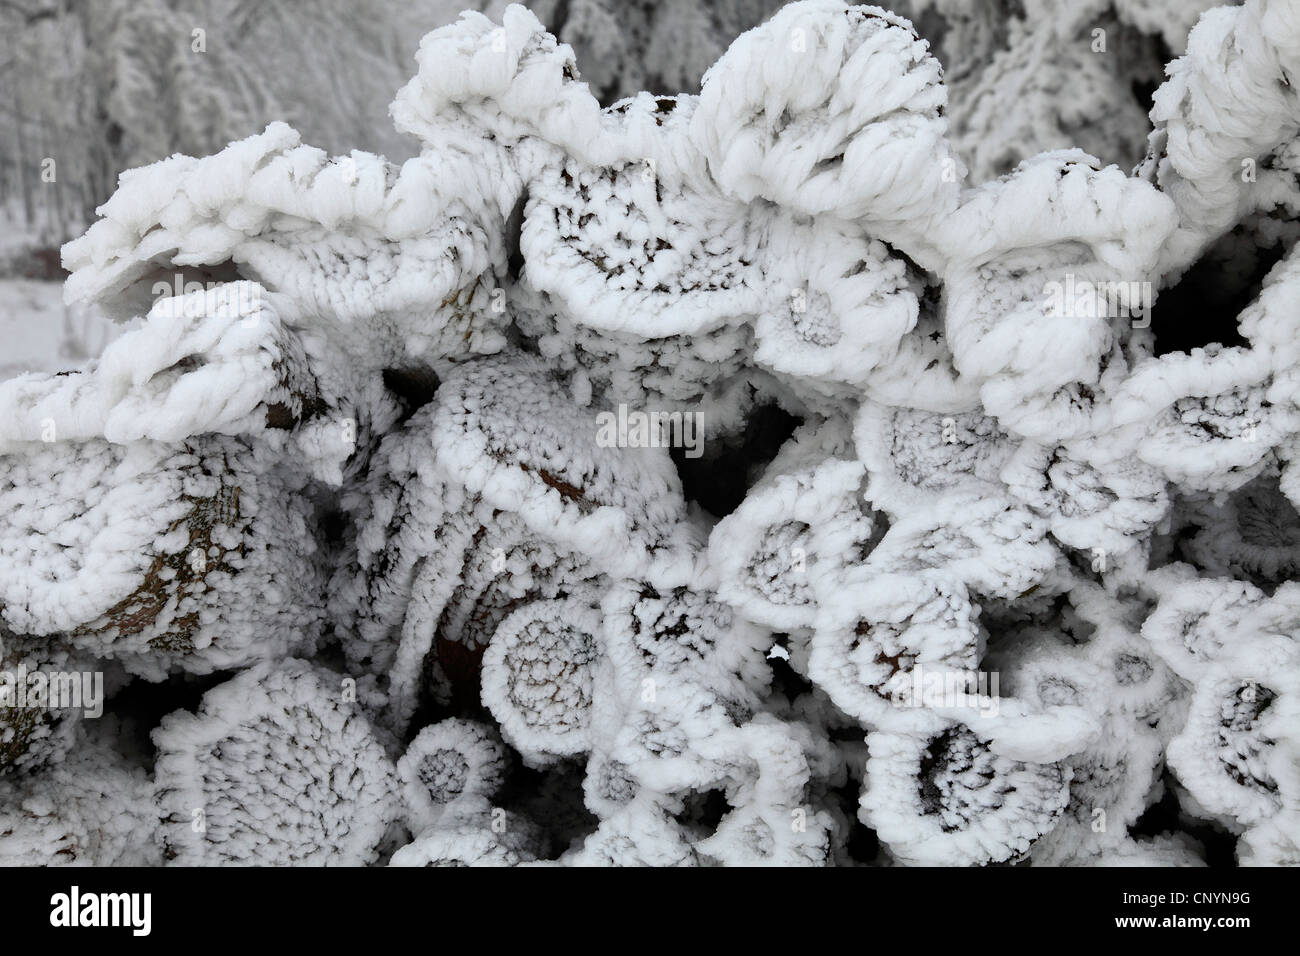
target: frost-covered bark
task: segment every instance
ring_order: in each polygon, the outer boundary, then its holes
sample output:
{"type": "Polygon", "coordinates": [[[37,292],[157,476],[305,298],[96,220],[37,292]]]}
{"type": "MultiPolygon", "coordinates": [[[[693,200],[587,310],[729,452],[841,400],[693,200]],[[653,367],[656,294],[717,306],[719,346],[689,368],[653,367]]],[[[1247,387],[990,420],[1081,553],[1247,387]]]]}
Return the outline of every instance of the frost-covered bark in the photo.
{"type": "MultiPolygon", "coordinates": [[[[622,83],[691,77],[691,62],[630,65],[611,51],[585,83],[573,51],[520,5],[429,33],[391,114],[422,152],[399,166],[366,152],[331,158],[281,122],[201,160],[180,155],[129,173],[87,233],[65,247],[68,295],[144,321],[77,372],[0,383],[0,623],[5,667],[111,669],[108,706],[151,681],[186,687],[194,702],[153,729],[157,761],[117,752],[75,712],[0,713],[0,838],[56,859],[72,844],[106,862],[452,865],[1199,865],[1208,839],[1236,842],[1240,863],[1300,861],[1300,469],[1300,274],[1293,242],[1300,41],[1293,4],[1261,0],[1206,15],[1155,96],[1150,128],[1129,95],[1160,42],[1177,43],[1194,17],[1167,4],[1026,2],[1001,41],[989,32],[1001,4],[913,3],[918,25],[938,30],[933,46],[901,15],[833,0],[799,0],[714,52],[698,93],[599,99],[622,83]],[[99,822],[83,791],[109,787],[122,808],[92,851],[79,837],[99,822]],[[1135,75],[1113,70],[1086,43],[1094,26],[1134,57],[1135,75]],[[1195,284],[1224,263],[1225,301],[1198,302],[1195,284]],[[1119,160],[1149,136],[1149,158],[1131,174],[1077,147],[1119,160]],[[935,50],[968,56],[947,80],[935,50]]],[[[572,3],[560,35],[593,47],[619,3],[572,3]]],[[[675,20],[633,4],[629,31],[668,45],[675,20]]],[[[709,30],[768,14],[761,4],[733,3],[709,30]]]]}

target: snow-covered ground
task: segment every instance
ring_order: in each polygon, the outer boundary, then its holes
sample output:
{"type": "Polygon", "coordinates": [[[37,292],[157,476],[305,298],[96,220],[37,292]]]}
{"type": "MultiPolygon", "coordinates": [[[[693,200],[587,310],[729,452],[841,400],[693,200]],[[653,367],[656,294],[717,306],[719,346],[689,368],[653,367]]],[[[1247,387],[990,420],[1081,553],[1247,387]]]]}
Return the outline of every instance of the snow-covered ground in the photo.
{"type": "Polygon", "coordinates": [[[59,283],[24,279],[0,279],[0,339],[3,343],[0,353],[0,380],[28,371],[48,371],[57,369],[60,363],[58,356],[64,313],[59,283]]]}
{"type": "Polygon", "coordinates": [[[59,241],[49,229],[26,223],[16,203],[0,204],[0,381],[28,372],[51,372],[77,368],[87,359],[98,355],[106,344],[126,329],[114,324],[93,307],[80,305],[69,308],[62,301],[62,281],[24,276],[28,269],[37,265],[36,250],[43,250],[57,263],[59,241]]]}
{"type": "Polygon", "coordinates": [[[47,372],[77,368],[88,358],[98,355],[106,344],[127,328],[117,325],[92,309],[82,306],[66,307],[62,300],[62,284],[55,281],[7,278],[0,280],[0,381],[30,371],[47,372]]]}

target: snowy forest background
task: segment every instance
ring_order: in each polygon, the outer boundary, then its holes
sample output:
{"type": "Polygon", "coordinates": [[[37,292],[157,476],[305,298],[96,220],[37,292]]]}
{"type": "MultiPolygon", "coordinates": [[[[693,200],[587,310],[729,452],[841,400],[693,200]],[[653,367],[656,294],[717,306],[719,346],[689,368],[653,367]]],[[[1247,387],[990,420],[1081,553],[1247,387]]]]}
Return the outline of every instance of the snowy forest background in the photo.
{"type": "MultiPolygon", "coordinates": [[[[0,0],[0,380],[25,371],[58,371],[99,353],[123,328],[61,301],[59,247],[94,220],[94,209],[112,194],[119,172],[175,154],[208,155],[281,119],[300,131],[303,140],[335,153],[361,148],[400,162],[418,152],[417,142],[395,131],[386,111],[395,91],[409,78],[420,37],[473,6],[497,19],[507,3],[464,0],[0,0]]],[[[945,68],[956,142],[975,181],[1010,170],[1021,159],[1047,149],[1078,146],[1127,170],[1143,157],[1151,97],[1166,63],[1183,52],[1187,31],[1212,0],[895,0],[887,6],[912,20],[945,68]]],[[[637,91],[698,93],[702,73],[738,34],[758,24],[782,4],[777,0],[537,0],[529,5],[548,29],[574,48],[585,79],[605,106],[637,91]]]]}

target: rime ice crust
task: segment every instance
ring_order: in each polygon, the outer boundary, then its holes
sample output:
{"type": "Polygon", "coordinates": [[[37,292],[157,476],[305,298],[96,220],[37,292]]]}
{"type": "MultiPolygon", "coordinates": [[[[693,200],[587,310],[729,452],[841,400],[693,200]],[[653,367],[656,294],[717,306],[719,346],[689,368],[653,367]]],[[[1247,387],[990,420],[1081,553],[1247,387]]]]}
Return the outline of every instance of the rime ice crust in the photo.
{"type": "Polygon", "coordinates": [[[361,865],[377,861],[380,845],[396,815],[395,768],[361,709],[344,701],[342,678],[296,659],[253,668],[206,693],[198,713],[177,712],[168,716],[153,734],[159,754],[155,770],[155,795],[162,824],[157,833],[165,858],[181,865],[361,865]]]}
{"type": "MultiPolygon", "coordinates": [[[[238,672],[153,731],[160,754],[150,776],[64,714],[0,715],[0,848],[55,861],[435,865],[850,865],[854,819],[879,837],[881,864],[1198,865],[1203,849],[1185,834],[1140,838],[1129,832],[1169,788],[1185,813],[1237,838],[1241,863],[1300,863],[1296,566],[1300,565],[1300,266],[1287,249],[1236,320],[1241,342],[1158,353],[1159,335],[1134,320],[1234,228],[1262,246],[1294,239],[1283,219],[1294,212],[1300,29],[1291,5],[1258,0],[1206,15],[1155,97],[1149,159],[1131,176],[1077,148],[1141,140],[1125,111],[1099,109],[1126,81],[1081,53],[1043,65],[1044,23],[1028,15],[1000,55],[978,53],[979,77],[947,86],[938,60],[908,21],[878,8],[802,0],[735,40],[703,78],[699,95],[635,95],[602,110],[570,50],[517,5],[497,23],[477,12],[427,36],[391,114],[425,148],[400,168],[367,153],[331,158],[279,123],[206,159],[177,156],[127,174],[87,234],[66,246],[67,294],[145,321],[81,371],[0,383],[0,661],[120,668],[127,680],[238,672]],[[800,421],[724,515],[708,513],[667,447],[607,447],[596,440],[598,414],[622,406],[702,415],[705,442],[743,459],[761,411],[775,407],[800,421]],[[1102,311],[1048,293],[1077,287],[1113,293],[1102,311]],[[1024,82],[1030,110],[999,109],[1002,87],[1024,82]],[[1065,75],[1080,92],[1069,117],[1055,107],[1065,75]],[[1010,136],[1023,151],[1004,176],[996,150],[1010,136]]],[[[1114,15],[1145,33],[1178,31],[1170,11],[1125,0],[1114,15]]],[[[1050,6],[1069,34],[1101,8],[1050,6]]],[[[982,51],[978,18],[953,28],[982,51]]]]}
{"type": "Polygon", "coordinates": [[[37,775],[14,778],[0,776],[0,864],[7,866],[157,866],[163,861],[155,845],[159,819],[152,802],[153,783],[144,769],[129,762],[104,743],[82,739],[67,759],[37,775]]]}
{"type": "Polygon", "coordinates": [[[408,828],[415,833],[421,833],[446,813],[455,811],[469,803],[490,800],[501,786],[506,773],[506,750],[497,731],[489,724],[452,718],[422,728],[395,766],[401,782],[408,828]]]}
{"type": "Polygon", "coordinates": [[[261,446],[212,434],[171,445],[148,440],[114,445],[101,439],[69,444],[39,444],[27,454],[0,459],[0,497],[5,503],[0,543],[6,568],[0,583],[1,614],[12,631],[57,642],[99,658],[117,660],[129,671],[157,681],[173,668],[203,674],[314,648],[319,631],[323,569],[310,529],[310,503],[297,494],[302,485],[275,465],[261,446]],[[48,475],[59,476],[53,489],[40,490],[48,475]]]}

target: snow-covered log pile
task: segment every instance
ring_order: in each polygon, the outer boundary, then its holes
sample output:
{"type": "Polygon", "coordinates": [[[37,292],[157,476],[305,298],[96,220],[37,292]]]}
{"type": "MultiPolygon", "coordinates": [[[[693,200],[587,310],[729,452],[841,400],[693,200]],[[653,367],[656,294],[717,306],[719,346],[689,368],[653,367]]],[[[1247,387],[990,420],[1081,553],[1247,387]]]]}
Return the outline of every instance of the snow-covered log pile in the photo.
{"type": "MultiPolygon", "coordinates": [[[[566,47],[517,5],[498,23],[474,12],[427,37],[391,115],[424,149],[399,167],[367,153],[328,157],[281,123],[207,158],[176,157],[127,173],[96,224],[64,249],[68,297],[146,320],[82,370],[0,383],[0,634],[4,672],[102,672],[105,716],[86,720],[76,708],[0,708],[0,861],[15,862],[518,864],[1204,864],[1208,842],[1234,841],[1239,863],[1300,864],[1300,267],[1293,243],[1300,204],[1300,6],[1272,0],[1208,12],[1155,97],[1147,160],[1130,174],[1076,149],[1036,154],[999,179],[973,180],[952,135],[990,117],[953,117],[941,67],[909,22],[877,8],[801,0],[737,39],[706,75],[699,95],[638,95],[602,110],[566,47]],[[1211,275],[1238,285],[1240,305],[1209,316],[1185,286],[1211,275]],[[156,685],[188,700],[165,716],[140,703],[156,685]]],[[[1073,92],[1022,89],[1038,110],[1073,92]]],[[[992,110],[989,90],[952,107],[992,110]]],[[[999,60],[1013,88],[1028,65],[999,60]]]]}

